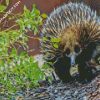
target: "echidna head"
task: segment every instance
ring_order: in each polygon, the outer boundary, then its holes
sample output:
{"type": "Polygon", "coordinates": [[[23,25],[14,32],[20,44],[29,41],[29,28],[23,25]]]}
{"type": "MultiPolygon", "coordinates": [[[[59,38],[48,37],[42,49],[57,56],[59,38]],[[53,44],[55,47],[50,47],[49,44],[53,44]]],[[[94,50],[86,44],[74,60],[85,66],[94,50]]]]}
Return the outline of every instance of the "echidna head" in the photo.
{"type": "Polygon", "coordinates": [[[70,27],[72,28],[68,28],[67,30],[64,30],[63,35],[62,34],[61,39],[62,37],[60,45],[62,46],[64,55],[69,58],[70,58],[71,62],[71,65],[74,65],[75,63],[75,59],[82,51],[81,45],[79,43],[79,37],[77,33],[79,32],[73,27],[70,27]]]}
{"type": "Polygon", "coordinates": [[[70,58],[70,62],[72,66],[75,64],[76,57],[81,55],[82,56],[81,54],[84,52],[85,52],[84,56],[85,54],[90,55],[86,57],[91,57],[92,59],[92,56],[97,55],[93,53],[96,52],[96,45],[98,44],[100,36],[99,38],[100,31],[99,30],[99,26],[96,26],[98,25],[92,23],[92,25],[89,23],[83,23],[82,27],[81,25],[78,26],[77,24],[77,28],[74,24],[72,27],[70,27],[63,31],[64,32],[60,34],[63,34],[59,37],[61,37],[61,40],[60,45],[61,45],[63,50],[63,54],[67,57],[70,58]],[[98,34],[95,33],[97,32],[98,34]]]}

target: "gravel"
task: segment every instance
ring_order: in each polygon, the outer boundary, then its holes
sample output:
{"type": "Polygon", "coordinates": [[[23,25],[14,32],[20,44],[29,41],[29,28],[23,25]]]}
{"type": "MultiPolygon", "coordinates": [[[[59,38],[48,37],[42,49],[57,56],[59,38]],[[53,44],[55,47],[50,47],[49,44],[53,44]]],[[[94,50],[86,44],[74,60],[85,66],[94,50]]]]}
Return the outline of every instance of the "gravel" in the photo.
{"type": "Polygon", "coordinates": [[[100,76],[99,74],[96,78],[89,83],[85,84],[78,83],[76,80],[76,82],[72,82],[70,83],[64,84],[61,82],[56,83],[52,84],[49,86],[43,86],[36,89],[31,93],[31,92],[30,90],[31,95],[30,96],[26,98],[24,95],[23,99],[24,98],[23,100],[100,100],[100,76]]]}

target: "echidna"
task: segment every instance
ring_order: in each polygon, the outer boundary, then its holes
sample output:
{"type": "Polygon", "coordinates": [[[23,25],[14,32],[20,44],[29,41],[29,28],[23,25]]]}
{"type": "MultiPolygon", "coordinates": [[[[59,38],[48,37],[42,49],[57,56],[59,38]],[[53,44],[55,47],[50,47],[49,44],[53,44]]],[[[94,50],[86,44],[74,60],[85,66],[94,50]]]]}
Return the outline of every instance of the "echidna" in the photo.
{"type": "Polygon", "coordinates": [[[41,42],[42,52],[44,55],[44,59],[52,65],[55,71],[58,76],[63,82],[67,82],[71,80],[72,78],[72,76],[70,74],[70,67],[77,63],[78,66],[78,70],[80,77],[80,79],[85,80],[91,80],[93,76],[92,68],[89,66],[88,62],[89,62],[99,53],[97,49],[98,46],[100,46],[100,20],[99,16],[96,15],[96,11],[91,10],[91,8],[86,5],[82,3],[70,3],[59,7],[53,11],[47,19],[43,27],[42,34],[42,40],[41,42]]]}

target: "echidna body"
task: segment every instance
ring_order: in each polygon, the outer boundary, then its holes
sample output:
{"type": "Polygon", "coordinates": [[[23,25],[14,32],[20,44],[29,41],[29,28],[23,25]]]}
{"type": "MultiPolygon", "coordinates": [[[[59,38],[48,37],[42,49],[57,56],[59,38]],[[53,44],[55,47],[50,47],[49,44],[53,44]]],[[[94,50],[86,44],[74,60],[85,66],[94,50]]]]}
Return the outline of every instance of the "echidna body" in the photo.
{"type": "Polygon", "coordinates": [[[53,11],[47,19],[42,31],[42,42],[41,40],[42,51],[44,55],[44,59],[48,62],[52,62],[52,64],[54,68],[56,73],[62,81],[67,82],[65,81],[70,81],[71,77],[70,72],[70,67],[75,64],[78,64],[79,67],[78,68],[80,76],[82,80],[91,80],[92,76],[92,71],[90,67],[89,67],[87,63],[89,62],[98,54],[96,49],[100,44],[100,20],[95,11],[92,10],[87,6],[81,3],[70,3],[62,6],[53,11]]]}

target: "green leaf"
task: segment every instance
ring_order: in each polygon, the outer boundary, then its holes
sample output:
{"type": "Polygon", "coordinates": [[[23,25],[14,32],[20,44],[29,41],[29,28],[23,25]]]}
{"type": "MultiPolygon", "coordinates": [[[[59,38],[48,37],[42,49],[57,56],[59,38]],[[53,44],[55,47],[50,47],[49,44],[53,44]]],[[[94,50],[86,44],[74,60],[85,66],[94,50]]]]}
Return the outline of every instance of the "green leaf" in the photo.
{"type": "Polygon", "coordinates": [[[47,14],[44,13],[40,15],[42,16],[42,17],[46,19],[48,17],[47,14]]]}
{"type": "Polygon", "coordinates": [[[29,8],[28,10],[26,6],[24,6],[24,17],[30,17],[30,13],[29,8]]]}
{"type": "Polygon", "coordinates": [[[57,42],[57,43],[61,41],[61,39],[59,38],[51,38],[51,42],[57,42]]]}
{"type": "Polygon", "coordinates": [[[0,12],[3,12],[6,8],[6,6],[0,4],[0,12]]]}
{"type": "Polygon", "coordinates": [[[53,48],[58,48],[58,44],[56,43],[52,45],[55,47],[53,48]]]}
{"type": "Polygon", "coordinates": [[[11,54],[12,57],[16,57],[17,55],[17,50],[16,49],[12,49],[11,54]]]}
{"type": "Polygon", "coordinates": [[[43,41],[47,41],[48,39],[45,37],[42,38],[43,41]]]}

